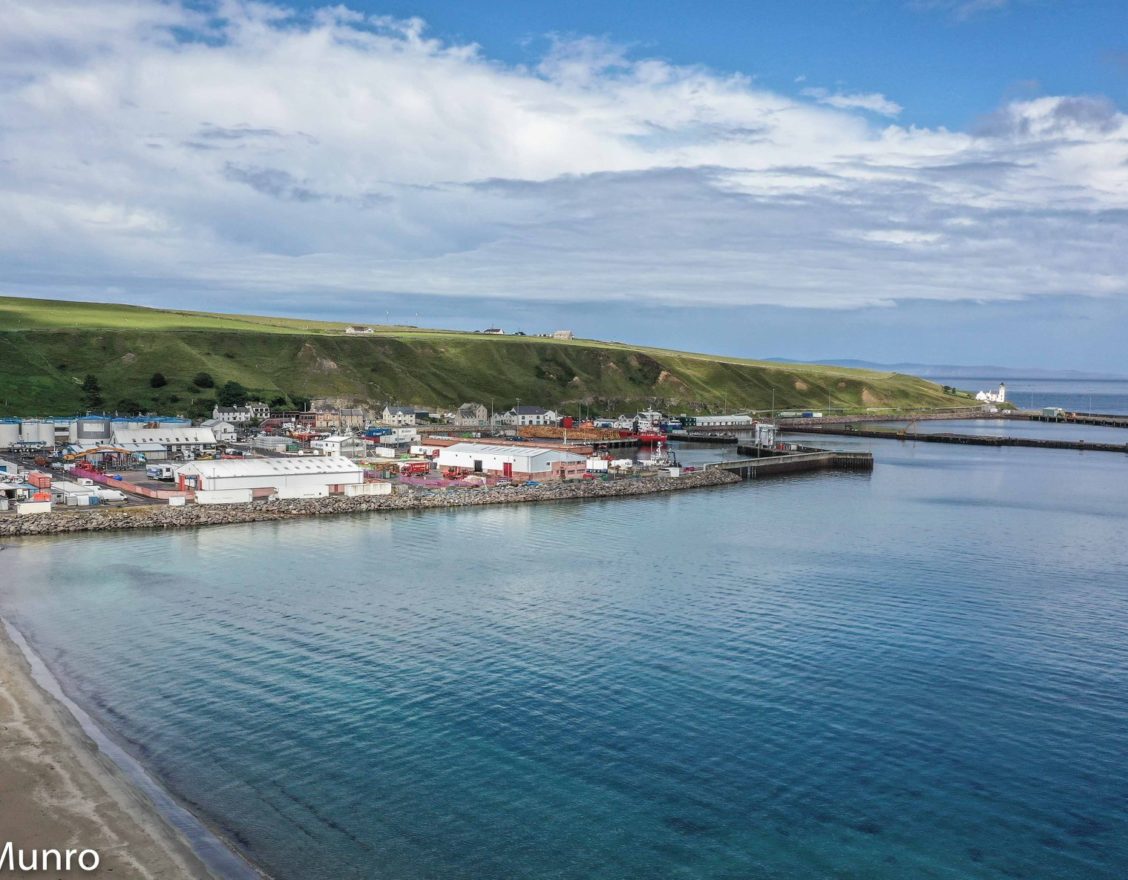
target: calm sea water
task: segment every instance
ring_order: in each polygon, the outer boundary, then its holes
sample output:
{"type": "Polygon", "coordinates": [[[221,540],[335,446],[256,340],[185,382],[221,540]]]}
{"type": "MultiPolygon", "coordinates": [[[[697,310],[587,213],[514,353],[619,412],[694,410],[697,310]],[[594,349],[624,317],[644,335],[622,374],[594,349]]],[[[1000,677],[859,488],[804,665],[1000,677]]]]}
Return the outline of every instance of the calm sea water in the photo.
{"type": "Polygon", "coordinates": [[[126,534],[20,542],[0,553],[0,610],[20,627],[75,697],[181,798],[278,878],[975,878],[1124,878],[1128,868],[1128,455],[1014,449],[988,449],[873,441],[879,464],[872,475],[826,474],[633,500],[256,524],[172,534],[126,534]]]}
{"type": "MultiPolygon", "coordinates": [[[[1087,380],[1038,378],[1034,379],[1007,379],[1007,400],[1023,408],[1036,408],[1055,406],[1071,411],[1094,412],[1110,414],[1128,414],[1128,380],[1087,380]]],[[[998,377],[976,378],[935,378],[930,381],[972,391],[987,390],[996,391],[999,383],[998,377]]]]}
{"type": "MultiPolygon", "coordinates": [[[[1005,436],[1036,439],[1056,439],[1065,441],[1121,445],[1128,444],[1128,429],[1101,426],[1004,419],[946,420],[925,420],[912,423],[911,432],[920,433],[951,433],[973,435],[1005,436]]],[[[871,423],[872,427],[906,428],[906,422],[871,423]]]]}

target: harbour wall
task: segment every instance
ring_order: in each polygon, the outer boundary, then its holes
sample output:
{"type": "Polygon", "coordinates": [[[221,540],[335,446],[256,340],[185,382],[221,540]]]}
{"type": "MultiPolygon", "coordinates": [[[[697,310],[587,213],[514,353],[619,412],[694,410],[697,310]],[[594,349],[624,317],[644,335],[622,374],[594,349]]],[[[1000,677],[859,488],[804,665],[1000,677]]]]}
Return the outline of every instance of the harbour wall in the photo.
{"type": "Polygon", "coordinates": [[[66,510],[0,519],[0,538],[73,533],[77,532],[143,529],[171,529],[379,511],[467,507],[494,504],[508,504],[623,497],[726,485],[741,482],[740,477],[719,469],[709,469],[675,477],[658,476],[610,481],[582,481],[532,487],[515,487],[492,489],[453,489],[440,492],[411,492],[393,495],[346,497],[342,496],[222,505],[199,505],[172,507],[156,505],[125,509],[96,508],[89,511],[66,510]]]}

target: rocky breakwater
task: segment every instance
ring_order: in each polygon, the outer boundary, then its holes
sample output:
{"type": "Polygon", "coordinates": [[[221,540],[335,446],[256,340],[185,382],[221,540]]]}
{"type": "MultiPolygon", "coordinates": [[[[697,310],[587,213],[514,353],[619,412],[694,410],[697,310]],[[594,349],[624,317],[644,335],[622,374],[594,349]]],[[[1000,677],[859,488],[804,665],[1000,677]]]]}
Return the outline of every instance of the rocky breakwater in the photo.
{"type": "Polygon", "coordinates": [[[220,505],[191,505],[183,507],[152,506],[123,509],[101,508],[91,511],[64,510],[25,516],[0,517],[0,538],[92,531],[183,528],[379,511],[406,510],[624,497],[740,483],[740,477],[720,469],[710,469],[676,477],[658,476],[602,481],[582,481],[541,485],[536,487],[510,487],[483,489],[414,490],[393,495],[352,497],[334,496],[322,498],[220,505]]]}

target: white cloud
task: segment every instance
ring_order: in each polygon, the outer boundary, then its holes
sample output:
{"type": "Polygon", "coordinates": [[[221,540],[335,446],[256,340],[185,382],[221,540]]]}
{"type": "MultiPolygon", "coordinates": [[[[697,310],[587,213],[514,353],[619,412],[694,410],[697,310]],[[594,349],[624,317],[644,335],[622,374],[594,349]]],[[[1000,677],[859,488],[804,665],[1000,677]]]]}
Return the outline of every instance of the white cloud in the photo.
{"type": "Polygon", "coordinates": [[[801,90],[803,95],[812,97],[820,103],[833,107],[846,110],[855,109],[865,110],[885,116],[894,117],[901,113],[903,108],[898,104],[879,93],[831,93],[827,89],[814,87],[801,90]]]}
{"type": "Polygon", "coordinates": [[[984,13],[1002,10],[1011,5],[1010,0],[911,0],[908,7],[921,11],[927,11],[940,10],[948,13],[955,19],[961,22],[966,21],[984,13]]]}
{"type": "Polygon", "coordinates": [[[630,56],[622,48],[594,39],[559,41],[535,67],[509,66],[486,57],[478,47],[435,41],[420,21],[367,17],[339,6],[309,14],[229,0],[208,11],[152,0],[101,3],[3,0],[0,57],[0,267],[6,292],[43,295],[76,290],[155,297],[164,289],[224,291],[236,307],[267,309],[270,295],[304,295],[355,301],[372,292],[581,301],[620,299],[727,305],[764,303],[849,307],[911,298],[1004,300],[1039,294],[1123,295],[1128,289],[1128,125],[1123,114],[1101,99],[1067,96],[1013,102],[969,133],[874,122],[872,113],[894,116],[901,108],[884,96],[813,93],[808,101],[773,93],[745,77],[630,56]]]}

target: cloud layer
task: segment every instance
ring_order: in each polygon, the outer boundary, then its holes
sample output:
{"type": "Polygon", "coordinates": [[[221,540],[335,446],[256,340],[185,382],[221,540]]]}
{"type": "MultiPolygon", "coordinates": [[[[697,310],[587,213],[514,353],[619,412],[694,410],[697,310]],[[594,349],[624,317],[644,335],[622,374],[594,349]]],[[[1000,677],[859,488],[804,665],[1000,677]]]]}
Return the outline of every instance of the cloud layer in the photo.
{"type": "Polygon", "coordinates": [[[725,306],[756,304],[848,308],[905,300],[1008,300],[1039,295],[1121,296],[1128,292],[1128,119],[1106,100],[1082,96],[1044,97],[1007,104],[969,133],[890,123],[909,114],[886,96],[813,90],[797,98],[763,90],[753,79],[641,58],[595,39],[559,41],[536,67],[507,67],[476,48],[431,40],[422,21],[366,17],[341,7],[300,14],[282,7],[229,1],[205,8],[147,1],[99,3],[2,0],[0,18],[0,263],[6,293],[147,298],[191,288],[226,293],[239,308],[262,308],[273,294],[360,303],[372,292],[579,302],[618,300],[725,306]]]}

